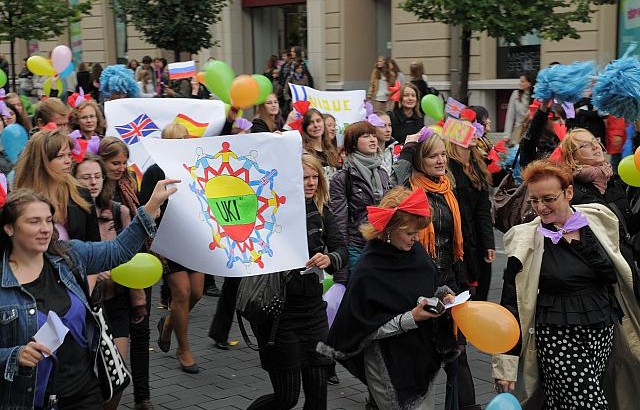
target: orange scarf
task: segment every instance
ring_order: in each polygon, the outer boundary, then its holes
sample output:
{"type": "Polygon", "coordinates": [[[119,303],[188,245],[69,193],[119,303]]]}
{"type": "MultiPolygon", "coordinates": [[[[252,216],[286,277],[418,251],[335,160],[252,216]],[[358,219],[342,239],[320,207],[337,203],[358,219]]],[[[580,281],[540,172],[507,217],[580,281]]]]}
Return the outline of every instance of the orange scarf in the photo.
{"type": "MultiPolygon", "coordinates": [[[[410,176],[410,182],[412,189],[421,188],[427,192],[431,192],[443,195],[450,210],[453,216],[454,228],[453,242],[454,248],[454,262],[463,257],[463,239],[461,225],[461,218],[458,203],[453,193],[449,179],[441,175],[439,182],[435,182],[431,179],[415,172],[410,176]]],[[[435,230],[432,222],[426,228],[419,232],[420,241],[433,259],[437,258],[435,243],[435,230]]]]}

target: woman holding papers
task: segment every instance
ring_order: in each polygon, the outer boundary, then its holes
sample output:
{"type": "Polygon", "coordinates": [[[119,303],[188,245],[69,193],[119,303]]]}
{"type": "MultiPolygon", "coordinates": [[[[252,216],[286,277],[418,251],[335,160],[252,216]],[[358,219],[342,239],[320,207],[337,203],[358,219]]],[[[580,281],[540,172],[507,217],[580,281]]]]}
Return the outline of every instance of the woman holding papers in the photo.
{"type": "Polygon", "coordinates": [[[54,222],[56,207],[46,196],[27,189],[17,189],[10,194],[0,217],[0,242],[3,252],[0,293],[0,367],[4,370],[0,381],[0,408],[21,410],[47,408],[89,410],[103,410],[103,399],[95,363],[99,338],[99,327],[90,312],[84,288],[87,274],[109,270],[131,259],[148,238],[155,233],[154,216],[159,213],[161,203],[177,189],[166,186],[179,181],[165,180],[157,185],[151,198],[138,212],[131,224],[114,240],[105,242],[60,241],[54,222]],[[46,344],[37,333],[50,316],[57,316],[68,331],[59,345],[46,344]],[[52,396],[57,396],[57,407],[52,407],[52,396]]]}
{"type": "Polygon", "coordinates": [[[504,241],[508,261],[504,276],[501,304],[508,308],[520,322],[521,341],[510,352],[493,356],[492,367],[497,392],[514,391],[525,410],[540,409],[605,409],[628,410],[636,408],[640,381],[637,371],[640,367],[639,330],[640,309],[633,294],[631,269],[620,252],[618,242],[619,223],[614,213],[602,204],[569,205],[575,195],[571,172],[558,165],[543,161],[534,161],[523,171],[523,178],[528,190],[529,201],[538,217],[531,222],[515,226],[505,234],[504,241]]]}
{"type": "Polygon", "coordinates": [[[437,267],[420,242],[420,234],[431,222],[431,211],[425,192],[421,189],[411,191],[403,187],[396,187],[384,196],[379,206],[368,206],[368,221],[359,228],[368,241],[366,247],[354,269],[349,286],[331,328],[327,344],[320,343],[317,350],[338,360],[353,374],[366,384],[378,407],[383,410],[396,409],[434,410],[434,379],[439,371],[443,359],[455,346],[450,315],[444,313],[443,303],[453,302],[453,292],[447,287],[438,287],[437,267]]]}
{"type": "MultiPolygon", "coordinates": [[[[437,266],[438,285],[447,285],[456,292],[461,284],[465,284],[467,280],[462,263],[464,252],[463,243],[462,220],[459,203],[456,197],[451,173],[447,171],[448,167],[448,157],[444,139],[427,128],[418,133],[408,136],[398,161],[394,166],[392,180],[411,188],[424,190],[431,205],[433,218],[431,223],[419,233],[420,241],[437,266]]],[[[447,378],[445,410],[470,409],[480,409],[475,403],[475,393],[472,376],[464,352],[463,340],[461,337],[460,358],[452,358],[445,366],[447,378]]]]}
{"type": "Polygon", "coordinates": [[[285,305],[274,335],[274,326],[273,322],[259,323],[250,323],[258,341],[261,366],[268,372],[274,392],[257,398],[247,410],[286,410],[295,407],[298,401],[302,384],[305,396],[304,410],[323,410],[327,408],[327,377],[331,360],[315,351],[318,341],[325,341],[328,333],[328,323],[325,303],[322,298],[323,287],[322,282],[324,270],[332,274],[343,266],[347,257],[343,238],[338,230],[328,205],[328,188],[319,159],[309,154],[303,154],[302,159],[305,195],[309,259],[305,268],[292,271],[287,276],[285,305]]]}

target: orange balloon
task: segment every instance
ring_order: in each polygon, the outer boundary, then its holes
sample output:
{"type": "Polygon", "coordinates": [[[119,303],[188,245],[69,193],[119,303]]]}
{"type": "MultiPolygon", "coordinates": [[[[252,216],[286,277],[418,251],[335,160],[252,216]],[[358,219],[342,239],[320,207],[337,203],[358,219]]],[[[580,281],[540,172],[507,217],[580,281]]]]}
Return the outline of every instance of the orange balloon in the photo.
{"type": "Polygon", "coordinates": [[[229,90],[229,94],[232,105],[239,108],[244,109],[248,108],[254,105],[258,99],[260,94],[259,85],[257,81],[250,76],[246,75],[240,75],[234,79],[229,90]]]}
{"type": "Polygon", "coordinates": [[[206,85],[205,72],[197,72],[196,77],[197,81],[201,84],[206,85]]]}
{"type": "Polygon", "coordinates": [[[635,152],[634,155],[634,164],[637,170],[640,171],[640,147],[638,147],[635,152]]]}
{"type": "Polygon", "coordinates": [[[513,314],[504,307],[496,303],[480,301],[468,301],[468,302],[452,307],[452,314],[455,322],[458,327],[470,342],[479,350],[489,354],[495,354],[504,353],[512,349],[518,342],[520,335],[520,328],[518,323],[513,314]]]}

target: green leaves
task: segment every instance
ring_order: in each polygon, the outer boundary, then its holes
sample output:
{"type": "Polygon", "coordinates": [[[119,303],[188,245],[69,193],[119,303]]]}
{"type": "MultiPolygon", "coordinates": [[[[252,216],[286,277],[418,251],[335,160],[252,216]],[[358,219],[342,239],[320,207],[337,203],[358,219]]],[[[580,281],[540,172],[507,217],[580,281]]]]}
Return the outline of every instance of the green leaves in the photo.
{"type": "Polygon", "coordinates": [[[178,52],[185,51],[192,53],[196,53],[203,48],[207,48],[217,44],[210,31],[210,26],[221,20],[220,13],[231,1],[229,0],[112,0],[115,9],[126,14],[128,19],[147,41],[158,47],[178,52]]]}
{"type": "Polygon", "coordinates": [[[416,15],[420,20],[435,21],[458,26],[477,32],[487,32],[489,36],[496,38],[503,38],[512,43],[517,43],[521,37],[535,31],[543,38],[556,41],[566,37],[579,38],[578,31],[570,24],[577,22],[589,22],[593,11],[591,6],[595,5],[612,3],[613,0],[484,0],[407,0],[400,4],[401,8],[416,15]]]}
{"type": "Polygon", "coordinates": [[[67,27],[67,23],[78,21],[83,14],[88,14],[91,7],[91,0],[82,0],[76,5],[69,5],[67,0],[0,0],[0,41],[14,41],[18,39],[33,40],[45,40],[63,34],[67,27]]]}

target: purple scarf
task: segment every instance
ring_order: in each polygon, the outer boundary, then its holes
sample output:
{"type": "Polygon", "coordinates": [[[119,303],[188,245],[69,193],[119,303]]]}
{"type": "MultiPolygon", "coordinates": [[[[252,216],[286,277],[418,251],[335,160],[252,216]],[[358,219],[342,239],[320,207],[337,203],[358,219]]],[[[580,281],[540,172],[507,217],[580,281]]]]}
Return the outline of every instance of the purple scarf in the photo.
{"type": "Polygon", "coordinates": [[[564,225],[556,231],[551,230],[543,227],[542,225],[538,226],[537,231],[543,234],[545,237],[550,238],[553,244],[557,244],[565,233],[573,232],[578,230],[585,226],[589,225],[587,218],[582,214],[577,211],[564,223],[564,225]]]}

